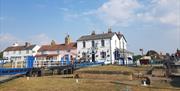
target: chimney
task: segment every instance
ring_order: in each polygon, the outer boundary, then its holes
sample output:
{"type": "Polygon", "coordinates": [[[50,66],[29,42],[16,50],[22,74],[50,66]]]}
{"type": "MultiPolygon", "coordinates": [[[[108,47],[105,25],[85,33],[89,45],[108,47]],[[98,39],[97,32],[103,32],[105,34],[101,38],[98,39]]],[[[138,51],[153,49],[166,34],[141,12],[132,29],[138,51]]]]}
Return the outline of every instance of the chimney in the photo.
{"type": "Polygon", "coordinates": [[[25,45],[26,47],[30,46],[30,43],[26,42],[25,41],[25,45]]]}
{"type": "Polygon", "coordinates": [[[71,40],[70,35],[67,35],[65,38],[65,45],[67,45],[71,43],[71,40]]]}
{"type": "Polygon", "coordinates": [[[13,43],[12,47],[13,46],[14,47],[18,46],[18,43],[17,42],[13,43]]]}
{"type": "Polygon", "coordinates": [[[108,29],[108,33],[112,33],[112,30],[110,26],[108,29]]]}
{"type": "Polygon", "coordinates": [[[94,30],[93,30],[91,34],[91,35],[95,35],[96,34],[94,30]]]}
{"type": "Polygon", "coordinates": [[[118,34],[121,35],[120,31],[119,30],[118,34]]]}
{"type": "Polygon", "coordinates": [[[123,34],[120,32],[117,33],[118,36],[122,36],[123,34]]]}
{"type": "Polygon", "coordinates": [[[51,46],[56,45],[55,41],[53,39],[51,42],[51,46]]]}

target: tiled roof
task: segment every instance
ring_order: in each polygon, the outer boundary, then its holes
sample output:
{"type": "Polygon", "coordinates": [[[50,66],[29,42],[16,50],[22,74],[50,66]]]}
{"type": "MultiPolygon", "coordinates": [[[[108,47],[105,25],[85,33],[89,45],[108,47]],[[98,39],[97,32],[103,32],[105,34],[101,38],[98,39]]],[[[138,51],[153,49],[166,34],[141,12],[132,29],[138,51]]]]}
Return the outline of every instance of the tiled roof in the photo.
{"type": "Polygon", "coordinates": [[[124,38],[124,39],[127,43],[127,41],[123,34],[119,34],[119,32],[117,35],[120,40],[123,36],[124,38]]]}
{"type": "Polygon", "coordinates": [[[123,36],[123,34],[117,34],[117,35],[120,40],[123,36]]]}
{"type": "Polygon", "coordinates": [[[39,55],[35,55],[35,57],[49,57],[58,56],[60,54],[43,54],[39,55]]]}
{"type": "Polygon", "coordinates": [[[123,50],[124,49],[120,49],[120,52],[123,53],[124,52],[125,53],[134,54],[134,53],[125,49],[123,50]]]}
{"type": "Polygon", "coordinates": [[[77,43],[71,43],[67,45],[66,44],[62,44],[48,45],[42,45],[40,49],[38,50],[39,52],[44,51],[52,51],[61,50],[65,50],[76,49],[77,47],[77,43]]]}
{"type": "Polygon", "coordinates": [[[107,39],[112,38],[112,36],[116,33],[105,33],[101,34],[89,35],[82,36],[76,41],[81,41],[90,40],[103,39],[107,39]]]}
{"type": "Polygon", "coordinates": [[[6,48],[4,51],[14,51],[27,50],[31,50],[37,45],[31,45],[27,46],[14,46],[6,48]]]}

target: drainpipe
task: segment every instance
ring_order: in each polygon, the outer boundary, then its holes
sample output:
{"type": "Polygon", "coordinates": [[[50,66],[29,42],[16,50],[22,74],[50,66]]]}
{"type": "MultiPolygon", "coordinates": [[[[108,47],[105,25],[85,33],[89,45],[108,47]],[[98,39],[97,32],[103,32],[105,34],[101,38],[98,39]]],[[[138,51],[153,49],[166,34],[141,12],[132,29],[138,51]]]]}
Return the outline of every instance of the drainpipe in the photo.
{"type": "Polygon", "coordinates": [[[111,65],[112,63],[112,53],[111,46],[112,42],[111,44],[111,38],[110,41],[110,55],[111,65]]]}

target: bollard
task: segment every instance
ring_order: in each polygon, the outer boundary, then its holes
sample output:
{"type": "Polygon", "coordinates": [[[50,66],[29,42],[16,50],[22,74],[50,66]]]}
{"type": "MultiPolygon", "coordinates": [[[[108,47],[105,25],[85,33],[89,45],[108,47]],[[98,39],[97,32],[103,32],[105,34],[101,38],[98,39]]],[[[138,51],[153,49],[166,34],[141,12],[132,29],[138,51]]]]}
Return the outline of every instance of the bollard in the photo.
{"type": "Polygon", "coordinates": [[[79,83],[78,79],[76,79],[76,83],[79,83]]]}
{"type": "Polygon", "coordinates": [[[29,80],[29,77],[27,77],[27,80],[29,80]]]}

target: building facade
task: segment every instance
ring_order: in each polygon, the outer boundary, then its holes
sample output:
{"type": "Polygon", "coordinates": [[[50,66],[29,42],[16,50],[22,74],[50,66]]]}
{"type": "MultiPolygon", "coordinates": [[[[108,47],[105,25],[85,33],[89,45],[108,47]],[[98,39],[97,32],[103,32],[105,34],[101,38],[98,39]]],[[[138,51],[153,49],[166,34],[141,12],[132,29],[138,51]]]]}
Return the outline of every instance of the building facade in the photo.
{"type": "Polygon", "coordinates": [[[120,57],[122,57],[126,55],[125,50],[127,50],[127,42],[125,38],[122,34],[110,31],[112,30],[110,29],[109,28],[107,33],[97,34],[94,33],[96,32],[92,32],[92,34],[90,35],[81,36],[77,41],[77,49],[78,59],[82,61],[88,61],[92,62],[94,61],[105,62],[105,64],[113,64],[118,61],[119,61],[120,57]],[[124,50],[122,54],[120,50],[124,50]],[[123,54],[125,55],[122,55],[123,54]]]}
{"type": "Polygon", "coordinates": [[[57,63],[67,56],[70,56],[71,60],[75,58],[76,58],[77,54],[76,56],[77,50],[77,44],[75,42],[71,42],[70,36],[68,35],[67,37],[66,35],[65,42],[64,44],[56,44],[55,41],[52,41],[50,45],[42,45],[35,57],[36,61],[35,62],[38,67],[38,65],[40,66],[46,64],[48,64],[48,62],[57,62],[57,63]]]}
{"type": "Polygon", "coordinates": [[[6,48],[3,52],[3,58],[7,59],[8,62],[15,62],[17,64],[19,62],[25,62],[25,61],[28,55],[29,56],[35,56],[37,52],[37,51],[40,47],[37,45],[31,45],[31,44],[26,42],[25,45],[20,46],[16,43],[14,44],[10,47],[6,48]]]}

